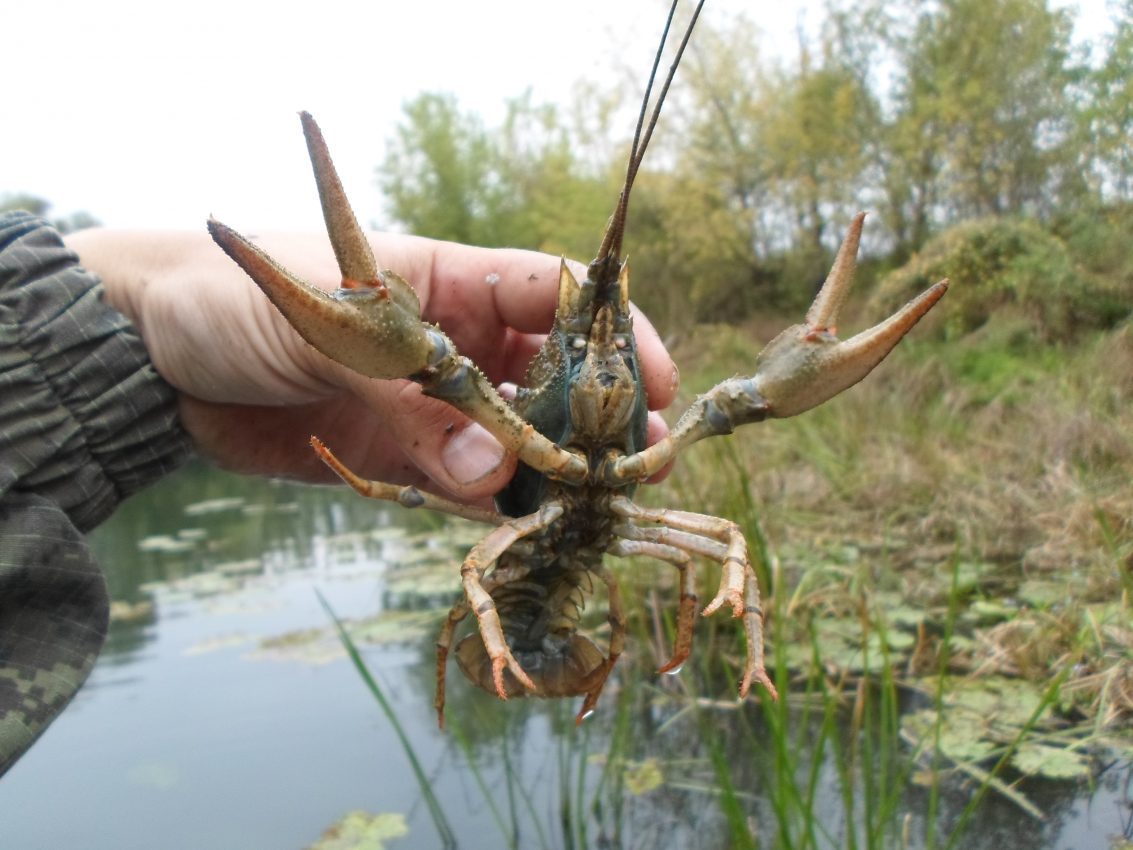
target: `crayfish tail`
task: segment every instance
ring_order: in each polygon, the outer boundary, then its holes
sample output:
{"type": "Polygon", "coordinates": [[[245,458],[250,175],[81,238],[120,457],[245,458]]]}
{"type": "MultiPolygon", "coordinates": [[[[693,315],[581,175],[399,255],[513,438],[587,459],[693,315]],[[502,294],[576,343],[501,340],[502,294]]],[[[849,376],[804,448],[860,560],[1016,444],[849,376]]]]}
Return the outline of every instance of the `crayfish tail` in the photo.
{"type": "MultiPolygon", "coordinates": [[[[592,690],[596,674],[607,666],[607,658],[600,648],[589,639],[577,633],[572,635],[559,646],[526,651],[512,649],[517,660],[534,685],[533,689],[528,688],[506,668],[502,670],[502,686],[507,698],[530,695],[549,698],[575,696],[587,694],[592,690]]],[[[455,651],[458,666],[469,681],[486,692],[499,696],[493,663],[479,635],[470,635],[459,643],[455,651]]]]}

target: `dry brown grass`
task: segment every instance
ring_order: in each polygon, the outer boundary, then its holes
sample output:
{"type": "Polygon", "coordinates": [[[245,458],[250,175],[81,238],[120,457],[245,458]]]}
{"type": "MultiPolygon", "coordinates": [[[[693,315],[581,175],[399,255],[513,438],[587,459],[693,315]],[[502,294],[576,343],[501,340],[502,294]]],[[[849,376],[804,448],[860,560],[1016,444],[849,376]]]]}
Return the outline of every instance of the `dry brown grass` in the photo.
{"type": "MultiPolygon", "coordinates": [[[[977,336],[948,343],[915,342],[899,350],[874,376],[833,402],[798,419],[764,423],[733,436],[731,450],[701,446],[690,452],[674,482],[682,497],[654,496],[654,500],[717,513],[735,509],[720,482],[724,469],[732,466],[732,481],[747,480],[764,529],[789,570],[797,552],[801,571],[849,546],[864,556],[872,582],[900,587],[904,603],[931,610],[930,619],[945,616],[952,564],[961,562],[985,565],[971,597],[1002,602],[1015,612],[1003,621],[970,629],[972,642],[953,658],[953,668],[974,674],[998,673],[1045,682],[1062,670],[1069,670],[1066,691],[1075,708],[1108,723],[1133,724],[1133,416],[1133,326],[1127,325],[1064,349],[995,347],[995,340],[977,336]],[[1045,587],[1049,599],[1031,593],[1045,587]]],[[[703,390],[722,375],[709,376],[709,363],[724,352],[741,369],[752,362],[759,345],[732,328],[716,338],[687,372],[692,390],[703,390]]],[[[925,660],[936,628],[922,635],[915,653],[925,660]]],[[[830,596],[847,591],[844,579],[832,577],[827,589],[830,596]]]]}

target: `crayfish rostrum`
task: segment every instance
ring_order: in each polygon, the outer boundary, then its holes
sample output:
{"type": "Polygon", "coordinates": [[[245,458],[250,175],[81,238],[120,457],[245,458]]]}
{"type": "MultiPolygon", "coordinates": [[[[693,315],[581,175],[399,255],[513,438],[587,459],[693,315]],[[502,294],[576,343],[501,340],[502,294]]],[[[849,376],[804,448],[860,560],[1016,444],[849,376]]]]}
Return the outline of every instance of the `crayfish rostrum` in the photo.
{"type": "Polygon", "coordinates": [[[834,335],[837,315],[851,283],[864,215],[854,217],[827,279],[804,319],[772,340],[757,358],[753,375],[726,380],[698,398],[663,440],[646,447],[646,404],[629,307],[629,270],[620,253],[630,192],[669,84],[704,0],[700,2],[647,124],[647,90],[622,191],[596,256],[581,283],[562,262],[555,323],[514,399],[507,402],[473,363],[460,355],[442,329],[422,321],[418,298],[407,280],[379,267],[346,198],[319,129],[308,113],[301,118],[327,227],[342,274],[342,287],[330,295],[293,276],[238,233],[214,220],[208,224],[214,239],[253,279],[298,332],[319,351],[367,377],[416,381],[427,395],[446,401],[491,432],[520,461],[515,476],[497,496],[495,511],[469,507],[411,487],[363,480],[343,465],[316,437],[313,449],[352,487],[365,496],[456,514],[496,526],[469,553],[460,568],[464,595],[451,609],[437,641],[437,712],[443,723],[446,663],[458,626],[472,611],[480,629],[456,645],[457,662],[470,681],[497,696],[585,697],[578,719],[591,712],[625,642],[625,612],[615,577],[604,564],[604,555],[649,556],[672,565],[681,573],[675,651],[662,671],[676,670],[690,654],[697,603],[693,557],[703,557],[723,565],[718,591],[701,613],[707,616],[726,606],[743,624],[747,645],[740,696],[756,681],[776,696],[764,667],[759,589],[740,527],[726,519],[678,510],[645,508],[632,501],[636,485],[658,472],[685,447],[705,437],[729,434],[739,425],[798,414],[824,402],[866,376],[945,292],[947,282],[936,284],[880,324],[843,342],[834,335]],[[609,595],[610,639],[605,651],[578,632],[579,614],[597,579],[609,595]]]}

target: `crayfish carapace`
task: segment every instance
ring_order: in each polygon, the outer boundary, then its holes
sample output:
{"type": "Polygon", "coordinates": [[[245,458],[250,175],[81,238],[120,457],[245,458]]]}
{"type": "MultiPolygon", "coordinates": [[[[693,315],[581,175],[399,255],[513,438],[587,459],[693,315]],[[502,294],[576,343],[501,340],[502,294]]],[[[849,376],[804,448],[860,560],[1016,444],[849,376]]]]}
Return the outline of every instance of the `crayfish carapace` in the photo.
{"type": "MultiPolygon", "coordinates": [[[[854,218],[828,277],[802,323],[786,329],[760,352],[752,376],[726,380],[698,398],[665,439],[646,447],[647,408],[629,308],[629,270],[620,253],[630,192],[669,85],[704,1],[700,0],[651,114],[647,88],[622,191],[598,252],[580,283],[562,263],[554,325],[513,401],[506,401],[473,363],[461,356],[443,330],[423,321],[415,290],[393,271],[381,271],[349,205],[317,124],[304,112],[302,122],[329,234],[343,278],[342,288],[331,295],[293,276],[239,234],[214,220],[208,224],[214,239],[255,281],[298,332],[319,351],[369,378],[415,380],[427,395],[444,400],[490,431],[520,462],[514,478],[497,497],[495,511],[472,508],[413,488],[360,479],[314,437],[314,450],[352,487],[365,496],[451,513],[496,526],[469,552],[460,569],[464,595],[452,608],[438,638],[436,710],[443,724],[446,662],[459,624],[473,612],[480,628],[456,646],[457,662],[471,682],[499,696],[585,697],[578,719],[591,711],[625,643],[625,616],[619,588],[603,556],[648,556],[674,566],[681,575],[674,654],[662,670],[676,670],[690,654],[697,604],[694,557],[722,564],[722,579],[703,616],[726,607],[743,623],[747,647],[740,696],[756,681],[776,695],[764,666],[760,594],[741,529],[730,520],[684,511],[641,507],[633,501],[635,486],[663,468],[685,447],[705,437],[729,434],[739,425],[798,414],[824,402],[866,376],[945,292],[947,282],[937,283],[879,325],[842,342],[835,335],[837,315],[851,283],[864,215],[854,218]],[[579,613],[597,581],[605,585],[609,596],[610,640],[605,653],[578,632],[579,613]]],[[[677,2],[673,3],[650,78],[651,88],[677,2]]]]}

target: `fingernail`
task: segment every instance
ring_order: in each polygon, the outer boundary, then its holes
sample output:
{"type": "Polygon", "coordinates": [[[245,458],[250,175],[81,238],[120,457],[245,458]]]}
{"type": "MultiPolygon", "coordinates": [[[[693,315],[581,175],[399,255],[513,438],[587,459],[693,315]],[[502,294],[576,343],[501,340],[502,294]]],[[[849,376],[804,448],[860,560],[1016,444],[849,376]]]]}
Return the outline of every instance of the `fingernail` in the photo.
{"type": "Polygon", "coordinates": [[[495,471],[500,465],[504,456],[504,451],[501,445],[480,425],[473,423],[456,434],[449,440],[442,451],[442,464],[450,476],[458,483],[464,485],[474,483],[495,471]]]}
{"type": "Polygon", "coordinates": [[[679,370],[674,364],[670,380],[670,385],[671,389],[674,393],[679,390],[680,382],[680,375],[679,370]]]}

